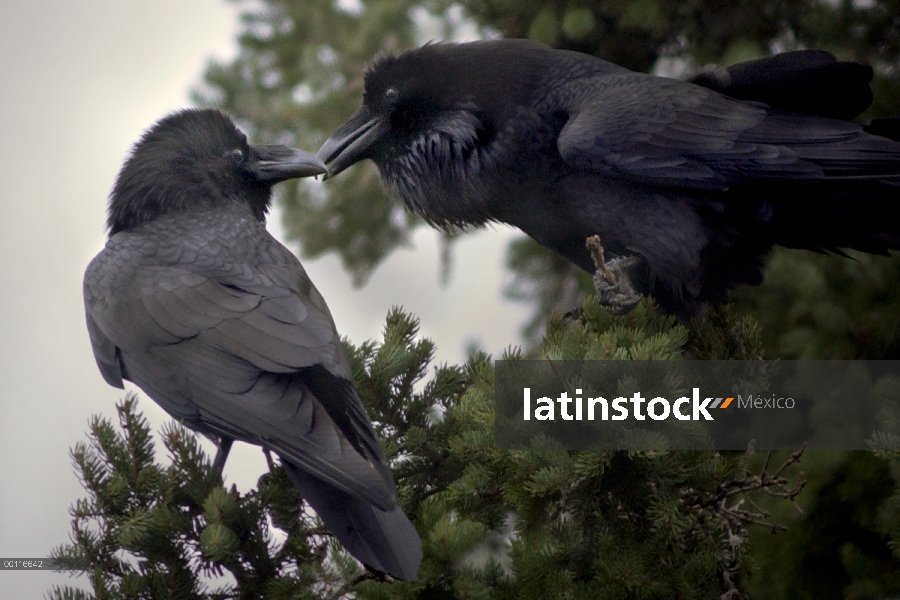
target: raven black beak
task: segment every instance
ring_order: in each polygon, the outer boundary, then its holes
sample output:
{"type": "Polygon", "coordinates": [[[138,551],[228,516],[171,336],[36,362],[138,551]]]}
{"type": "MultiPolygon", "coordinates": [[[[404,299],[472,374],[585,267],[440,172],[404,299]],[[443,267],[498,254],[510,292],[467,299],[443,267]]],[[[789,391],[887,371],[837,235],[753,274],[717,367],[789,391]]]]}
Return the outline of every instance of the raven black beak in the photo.
{"type": "Polygon", "coordinates": [[[388,133],[386,125],[382,119],[373,115],[364,104],[350,119],[336,129],[318,151],[317,157],[326,163],[328,169],[325,179],[336,175],[350,166],[369,157],[369,152],[373,146],[388,133]]]}
{"type": "Polygon", "coordinates": [[[307,152],[281,145],[256,145],[251,148],[255,161],[247,167],[259,180],[275,183],[289,179],[307,177],[327,173],[327,167],[319,158],[307,152]]]}

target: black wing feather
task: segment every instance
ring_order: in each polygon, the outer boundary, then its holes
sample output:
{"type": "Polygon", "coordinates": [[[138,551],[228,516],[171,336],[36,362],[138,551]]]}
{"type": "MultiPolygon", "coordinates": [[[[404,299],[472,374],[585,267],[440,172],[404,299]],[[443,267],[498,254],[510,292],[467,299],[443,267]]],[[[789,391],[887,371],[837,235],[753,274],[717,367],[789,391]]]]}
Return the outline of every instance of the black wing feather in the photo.
{"type": "Polygon", "coordinates": [[[561,107],[570,115],[557,140],[561,158],[574,167],[654,185],[700,190],[717,190],[759,179],[788,179],[814,182],[825,178],[879,178],[899,175],[897,165],[900,156],[894,142],[864,133],[862,124],[774,110],[763,104],[737,100],[691,83],[634,73],[579,79],[569,83],[559,97],[566,101],[561,107]]]}

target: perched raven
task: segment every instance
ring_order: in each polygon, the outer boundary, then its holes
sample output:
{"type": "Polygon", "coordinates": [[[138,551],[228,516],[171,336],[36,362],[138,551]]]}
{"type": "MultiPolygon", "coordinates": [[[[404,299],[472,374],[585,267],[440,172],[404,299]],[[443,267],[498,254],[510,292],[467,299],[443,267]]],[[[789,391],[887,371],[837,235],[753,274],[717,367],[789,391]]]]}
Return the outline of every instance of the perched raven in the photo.
{"type": "Polygon", "coordinates": [[[900,147],[897,123],[887,120],[869,125],[848,121],[871,103],[869,66],[838,62],[825,52],[800,52],[703,73],[694,83],[637,73],[583,53],[557,50],[526,40],[498,40],[459,44],[440,43],[377,60],[365,75],[363,106],[326,141],[317,155],[327,163],[329,178],[362,159],[373,159],[386,186],[410,209],[434,225],[444,227],[504,222],[518,227],[534,239],[592,273],[595,267],[584,241],[597,234],[609,256],[627,258],[639,266],[631,274],[639,291],[652,294],[667,311],[688,318],[705,302],[718,299],[736,283],[760,283],[763,259],[772,245],[839,252],[842,247],[883,254],[900,247],[900,147]]]}
{"type": "Polygon", "coordinates": [[[326,303],[311,282],[299,261],[264,229],[274,183],[325,172],[324,165],[312,155],[282,146],[250,145],[228,116],[215,110],[185,110],[162,119],[142,136],[119,174],[109,202],[107,247],[88,265],[84,281],[87,324],[97,363],[108,384],[121,388],[125,379],[135,383],[175,418],[197,431],[221,440],[225,454],[235,438],[276,452],[295,486],[349,552],[372,569],[409,581],[416,578],[423,551],[417,532],[398,506],[395,485],[378,439],[351,382],[351,371],[326,303]]]}

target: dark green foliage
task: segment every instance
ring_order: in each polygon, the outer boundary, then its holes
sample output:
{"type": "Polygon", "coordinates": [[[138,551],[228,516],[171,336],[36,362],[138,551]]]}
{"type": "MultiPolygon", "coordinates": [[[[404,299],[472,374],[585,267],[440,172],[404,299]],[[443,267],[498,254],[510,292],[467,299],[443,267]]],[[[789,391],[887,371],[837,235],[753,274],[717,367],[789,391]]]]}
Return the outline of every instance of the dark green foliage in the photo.
{"type": "Polygon", "coordinates": [[[895,24],[896,6],[893,2],[873,2],[871,8],[865,8],[863,3],[839,2],[829,3],[801,0],[779,2],[702,0],[681,1],[675,0],[609,0],[565,1],[528,0],[513,3],[506,0],[469,0],[463,3],[478,21],[496,26],[508,37],[531,37],[552,45],[598,55],[635,70],[649,70],[660,55],[687,54],[699,64],[707,62],[734,62],[752,55],[766,55],[773,42],[788,47],[799,43],[861,57],[880,58],[888,62],[896,61],[899,41],[895,24]]]}
{"type": "MultiPolygon", "coordinates": [[[[463,367],[440,366],[427,378],[434,349],[430,341],[416,338],[418,321],[396,308],[388,315],[382,343],[347,344],[359,393],[384,441],[397,480],[401,503],[422,536],[425,556],[417,582],[380,582],[344,553],[318,521],[298,511],[299,500],[280,467],[260,477],[258,489],[244,495],[221,486],[193,435],[177,424],[165,427],[162,436],[171,465],[156,464],[149,430],[130,396],[119,406],[120,428],[98,417],[91,423],[90,444],[77,444],[72,455],[89,497],[73,506],[73,541],[53,553],[63,561],[80,561],[98,598],[474,598],[709,598],[725,593],[739,596],[749,524],[766,522],[767,517],[750,499],[762,493],[792,499],[801,488],[791,486],[781,470],[772,474],[741,453],[566,451],[552,445],[531,451],[501,451],[494,445],[493,362],[484,354],[473,355],[463,367]],[[281,544],[270,529],[269,520],[287,536],[281,544]]],[[[734,347],[759,351],[757,331],[730,317],[727,309],[688,328],[660,315],[651,302],[643,302],[628,317],[612,317],[589,298],[578,316],[553,315],[539,355],[546,358],[679,359],[687,346],[711,339],[732,341],[734,347]]],[[[52,599],[74,597],[74,590],[54,589],[52,599]]]]}
{"type": "Polygon", "coordinates": [[[875,383],[876,394],[884,400],[881,429],[871,437],[870,446],[877,452],[807,452],[804,456],[804,474],[807,479],[806,491],[795,500],[800,511],[786,511],[785,503],[764,502],[762,506],[773,512],[773,518],[787,526],[787,530],[775,537],[760,529],[753,530],[750,540],[753,552],[749,555],[745,583],[752,596],[768,598],[874,598],[895,597],[900,591],[900,494],[896,484],[900,468],[900,385],[896,380],[886,379],[875,383]]]}
{"type": "Polygon", "coordinates": [[[211,470],[211,461],[202,451],[194,434],[175,423],[163,427],[162,440],[170,458],[167,467],[155,462],[153,440],[146,421],[137,410],[135,396],[129,396],[118,405],[119,428],[97,416],[90,422],[89,443],[78,443],[72,450],[73,463],[89,496],[73,505],[71,543],[56,548],[52,555],[66,565],[85,571],[93,589],[93,596],[68,588],[53,588],[50,599],[81,598],[112,599],[137,598],[210,599],[225,598],[318,598],[311,590],[331,590],[339,580],[339,574],[321,564],[328,539],[313,519],[296,511],[299,500],[281,470],[260,477],[258,489],[244,496],[222,487],[221,481],[211,470]],[[277,543],[266,517],[288,535],[284,543],[277,543]],[[222,577],[227,572],[236,584],[222,577]]]}
{"type": "MultiPolygon", "coordinates": [[[[900,381],[892,379],[879,382],[877,386],[877,393],[884,401],[882,419],[882,425],[883,429],[875,434],[870,441],[871,447],[875,450],[877,455],[888,461],[892,472],[891,480],[896,481],[900,468],[900,381]]],[[[886,505],[879,506],[880,512],[877,516],[882,530],[887,526],[890,530],[890,539],[889,546],[894,564],[900,563],[900,490],[895,487],[894,493],[886,505]]],[[[885,495],[886,490],[878,490],[879,496],[885,495]]],[[[897,576],[897,587],[900,588],[900,576],[897,576]]],[[[888,475],[882,474],[883,478],[887,479],[888,475]]]]}
{"type": "Polygon", "coordinates": [[[764,285],[759,288],[741,288],[733,296],[742,309],[755,315],[763,331],[765,345],[774,356],[787,359],[900,359],[900,256],[884,257],[848,252],[853,258],[848,259],[806,252],[780,249],[774,252],[769,264],[764,285]]]}
{"type": "Polygon", "coordinates": [[[720,360],[726,358],[734,360],[756,360],[766,358],[763,341],[763,330],[754,317],[740,314],[734,305],[729,304],[709,306],[701,317],[694,320],[691,324],[690,338],[687,349],[687,357],[696,360],[720,360]]]}
{"type": "Polygon", "coordinates": [[[869,452],[807,452],[804,458],[804,474],[808,480],[806,490],[796,501],[802,513],[764,504],[773,514],[773,518],[786,525],[787,530],[774,536],[761,529],[752,531],[746,585],[753,597],[814,599],[827,598],[875,598],[896,597],[900,590],[900,562],[896,553],[892,555],[889,540],[897,538],[899,522],[896,486],[897,466],[869,452]]]}
{"type": "MultiPolygon", "coordinates": [[[[772,538],[758,531],[753,539],[754,554],[748,587],[756,596],[772,598],[879,598],[900,593],[900,555],[895,550],[900,539],[900,494],[896,491],[900,468],[900,455],[896,451],[896,418],[872,443],[879,453],[807,453],[804,472],[810,483],[798,502],[804,513],[786,515],[773,508],[772,513],[789,527],[787,532],[772,538]]],[[[733,294],[738,309],[754,314],[760,324],[767,358],[810,359],[900,359],[900,274],[898,257],[882,257],[852,253],[853,260],[793,250],[777,249],[771,257],[764,284],[758,288],[741,288],[733,294]]]]}

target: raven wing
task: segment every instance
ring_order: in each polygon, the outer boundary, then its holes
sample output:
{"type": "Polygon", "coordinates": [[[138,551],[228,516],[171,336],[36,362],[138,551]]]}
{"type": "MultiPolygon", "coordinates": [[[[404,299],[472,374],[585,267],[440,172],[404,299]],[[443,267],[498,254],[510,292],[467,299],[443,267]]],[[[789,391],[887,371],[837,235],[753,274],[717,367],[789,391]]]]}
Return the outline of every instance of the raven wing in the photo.
{"type": "Polygon", "coordinates": [[[266,233],[261,224],[243,221],[244,231],[200,230],[185,222],[170,230],[165,222],[153,223],[141,231],[116,234],[88,268],[84,284],[88,326],[97,360],[107,381],[132,380],[173,416],[201,432],[227,436],[263,445],[321,480],[389,511],[395,506],[395,489],[381,446],[350,380],[351,371],[326,304],[295,257],[266,233]]]}
{"type": "Polygon", "coordinates": [[[763,103],[737,100],[695,84],[637,73],[627,73],[577,79],[558,88],[550,107],[569,116],[556,142],[562,158],[575,168],[653,185],[702,190],[723,190],[732,185],[763,179],[813,181],[828,177],[878,177],[897,172],[898,146],[893,142],[864,133],[861,124],[771,109],[763,103]]]}
{"type": "Polygon", "coordinates": [[[831,53],[820,50],[798,50],[725,66],[709,65],[688,80],[736,99],[764,102],[771,107],[805,114],[844,119],[855,118],[872,104],[873,96],[870,86],[874,70],[868,65],[838,60],[831,53]]]}

